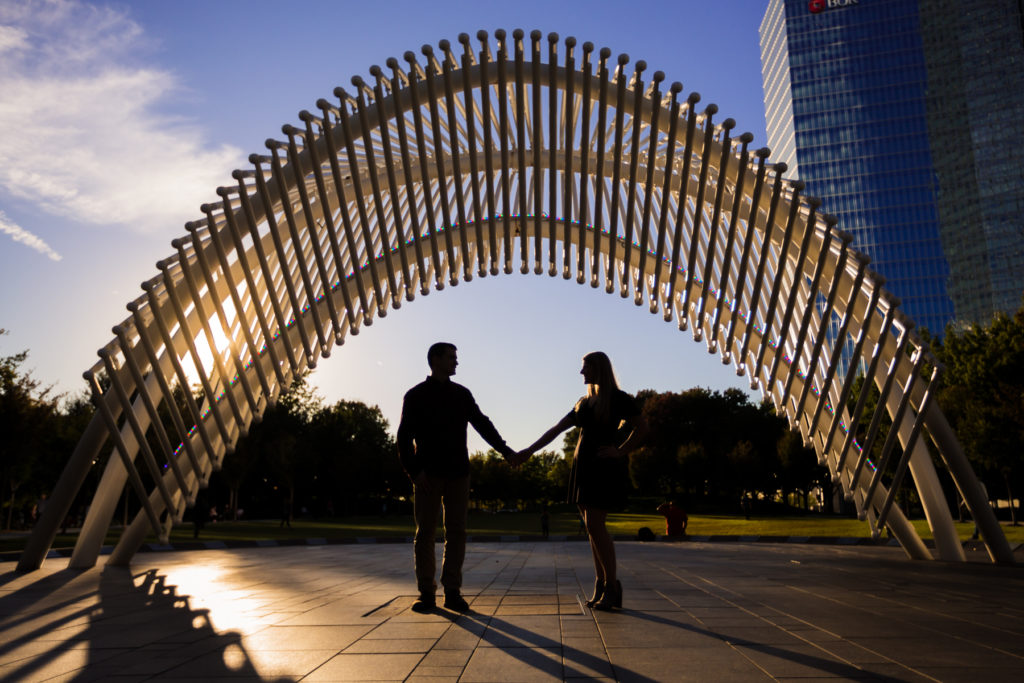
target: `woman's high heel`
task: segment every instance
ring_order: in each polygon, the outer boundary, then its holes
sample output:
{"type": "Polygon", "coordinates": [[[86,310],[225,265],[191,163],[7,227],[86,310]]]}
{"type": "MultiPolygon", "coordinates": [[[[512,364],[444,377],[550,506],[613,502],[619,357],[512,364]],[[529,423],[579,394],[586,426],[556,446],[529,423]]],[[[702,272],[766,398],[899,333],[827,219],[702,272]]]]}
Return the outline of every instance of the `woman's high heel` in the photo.
{"type": "Polygon", "coordinates": [[[605,582],[600,579],[595,579],[594,594],[585,604],[588,608],[593,608],[602,598],[605,592],[605,582]]]}
{"type": "Polygon", "coordinates": [[[593,605],[593,609],[604,611],[609,611],[614,608],[621,608],[622,604],[622,586],[620,581],[616,580],[614,587],[606,586],[602,598],[593,605]]]}

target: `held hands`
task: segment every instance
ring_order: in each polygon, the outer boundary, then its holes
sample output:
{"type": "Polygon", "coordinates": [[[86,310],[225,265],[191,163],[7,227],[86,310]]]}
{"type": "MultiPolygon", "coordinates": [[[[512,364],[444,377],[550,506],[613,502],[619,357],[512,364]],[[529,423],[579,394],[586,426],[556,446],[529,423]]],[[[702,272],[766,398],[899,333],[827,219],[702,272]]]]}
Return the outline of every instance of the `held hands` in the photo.
{"type": "Polygon", "coordinates": [[[512,467],[517,468],[520,466],[533,455],[533,451],[526,449],[520,451],[511,453],[505,456],[506,460],[512,467]]]}
{"type": "MultiPolygon", "coordinates": [[[[504,456],[507,462],[514,468],[518,468],[534,454],[534,450],[528,448],[515,452],[509,453],[504,456]]],[[[602,458],[616,458],[621,457],[625,454],[619,447],[612,445],[600,447],[596,452],[597,457],[602,458]]]]}
{"type": "MultiPolygon", "coordinates": [[[[534,450],[528,448],[515,452],[511,452],[504,455],[505,460],[514,468],[518,468],[534,454],[534,450]]],[[[599,448],[596,452],[596,456],[600,458],[616,458],[621,457],[625,454],[619,447],[612,445],[608,445],[599,448]]]]}

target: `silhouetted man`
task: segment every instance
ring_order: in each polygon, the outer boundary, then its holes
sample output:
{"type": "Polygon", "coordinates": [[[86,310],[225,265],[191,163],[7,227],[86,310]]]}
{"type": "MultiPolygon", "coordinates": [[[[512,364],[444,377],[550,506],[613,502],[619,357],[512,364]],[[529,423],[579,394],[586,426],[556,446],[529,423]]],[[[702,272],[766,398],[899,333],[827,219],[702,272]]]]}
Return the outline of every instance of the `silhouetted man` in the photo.
{"type": "Polygon", "coordinates": [[[414,514],[416,525],[414,545],[415,568],[419,597],[412,607],[414,611],[425,612],[435,607],[435,534],[440,508],[444,510],[445,543],[441,579],[445,594],[444,607],[458,611],[468,611],[468,604],[461,595],[462,569],[465,554],[466,530],[469,490],[469,461],[466,441],[468,423],[495,449],[508,460],[513,454],[488,417],[481,412],[469,390],[451,380],[458,364],[456,346],[440,341],[429,348],[427,357],[431,372],[425,381],[415,386],[405,394],[397,438],[400,462],[414,485],[414,514]]]}

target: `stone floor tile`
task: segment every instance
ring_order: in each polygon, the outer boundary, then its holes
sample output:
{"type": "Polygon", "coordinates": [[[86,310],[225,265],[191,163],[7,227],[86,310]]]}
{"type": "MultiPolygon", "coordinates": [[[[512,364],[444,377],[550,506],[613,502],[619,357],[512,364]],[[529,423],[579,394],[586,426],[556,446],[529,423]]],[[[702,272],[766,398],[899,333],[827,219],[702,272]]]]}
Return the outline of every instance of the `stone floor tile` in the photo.
{"type": "Polygon", "coordinates": [[[233,669],[240,668],[244,670],[250,666],[261,676],[278,676],[301,677],[308,674],[337,654],[335,649],[329,650],[299,650],[291,651],[269,650],[250,650],[234,655],[229,652],[224,653],[222,657],[224,664],[233,669]],[[245,667],[241,666],[244,661],[245,667]]]}
{"type": "Polygon", "coordinates": [[[563,615],[560,621],[561,634],[563,639],[567,637],[600,637],[600,632],[594,618],[588,614],[587,616],[563,615]]]}
{"type": "Polygon", "coordinates": [[[402,681],[410,675],[422,658],[422,654],[349,654],[343,653],[335,656],[307,676],[303,681],[402,681]]]}
{"type": "MultiPolygon", "coordinates": [[[[107,665],[97,665],[73,672],[68,672],[56,677],[47,679],[47,683],[139,683],[156,679],[148,675],[126,675],[115,669],[104,668],[107,665]]],[[[232,680],[246,680],[244,678],[232,680]]]]}
{"type": "Polygon", "coordinates": [[[543,649],[516,647],[506,648],[493,647],[489,648],[478,648],[470,659],[460,680],[466,683],[525,681],[535,682],[563,680],[562,669],[561,652],[553,652],[543,649]]]}
{"type": "Polygon", "coordinates": [[[440,619],[430,622],[389,622],[381,624],[367,633],[363,639],[384,639],[388,640],[409,639],[431,639],[436,640],[446,633],[451,625],[447,619],[440,619]]]}
{"type": "Polygon", "coordinates": [[[498,592],[490,593],[484,592],[479,594],[471,600],[473,605],[499,605],[505,598],[505,591],[496,591],[498,592]]]}
{"type": "Polygon", "coordinates": [[[441,637],[434,646],[434,650],[457,650],[474,649],[481,643],[481,635],[471,631],[459,630],[450,630],[441,637]]]}
{"type": "Polygon", "coordinates": [[[416,668],[409,677],[405,679],[405,683],[438,683],[447,682],[456,683],[459,681],[463,671],[463,667],[442,667],[422,666],[416,668]]]}
{"type": "Polygon", "coordinates": [[[869,664],[879,664],[892,663],[892,659],[870,649],[849,641],[839,640],[813,642],[817,647],[829,655],[854,664],[858,666],[869,664]]]}
{"type": "Polygon", "coordinates": [[[891,679],[880,677],[879,675],[868,672],[863,672],[853,676],[840,678],[832,677],[806,677],[802,676],[796,677],[782,677],[774,679],[777,683],[837,683],[837,681],[854,681],[875,682],[897,680],[902,681],[906,679],[891,679]]]}
{"type": "Polygon", "coordinates": [[[680,608],[670,601],[662,598],[639,598],[633,595],[624,596],[623,603],[623,607],[630,610],[641,611],[676,610],[680,608]]]}
{"type": "Polygon", "coordinates": [[[746,658],[733,656],[725,644],[719,647],[697,648],[608,648],[608,653],[617,680],[649,683],[653,681],[671,681],[690,682],[724,681],[745,683],[756,681],[763,682],[772,680],[746,658]]]}
{"type": "Polygon", "coordinates": [[[362,638],[349,646],[343,651],[347,654],[359,653],[370,654],[415,653],[428,653],[437,642],[437,638],[413,638],[391,639],[380,639],[362,638]]]}
{"type": "Polygon", "coordinates": [[[197,656],[191,653],[163,654],[159,656],[148,654],[143,650],[133,650],[125,653],[121,656],[90,665],[88,670],[113,671],[119,676],[123,675],[134,676],[158,676],[163,675],[195,660],[197,656]]]}
{"type": "Polygon", "coordinates": [[[857,675],[861,670],[858,666],[839,659],[810,645],[788,645],[762,645],[757,646],[739,645],[734,646],[737,652],[748,658],[759,667],[774,677],[824,676],[845,677],[857,675]]]}
{"type": "Polygon", "coordinates": [[[786,630],[785,632],[790,633],[804,641],[814,643],[821,643],[826,644],[842,640],[837,634],[822,630],[810,628],[798,629],[786,630]]]}
{"type": "Polygon", "coordinates": [[[551,604],[513,604],[507,605],[503,603],[492,613],[496,616],[531,615],[556,615],[560,614],[560,605],[555,603],[551,604]]]}
{"type": "Polygon", "coordinates": [[[952,667],[941,667],[923,666],[916,669],[918,673],[946,683],[977,683],[980,673],[986,683],[1017,683],[1021,680],[1019,668],[985,667],[980,670],[974,666],[952,667]]]}
{"type": "Polygon", "coordinates": [[[614,676],[603,642],[598,638],[564,638],[562,651],[564,674],[564,678],[608,678],[614,676]]]}
{"type": "Polygon", "coordinates": [[[559,601],[558,595],[554,593],[529,593],[525,594],[511,594],[504,597],[500,602],[502,607],[513,605],[557,605],[559,601]]]}
{"type": "Polygon", "coordinates": [[[606,615],[599,612],[595,614],[600,633],[608,647],[648,647],[653,646],[668,647],[684,643],[703,643],[720,640],[717,633],[682,621],[630,612],[616,613],[606,615]]]}
{"type": "Polygon", "coordinates": [[[734,645],[749,645],[753,646],[766,645],[794,645],[807,643],[806,641],[790,632],[770,626],[758,626],[733,627],[725,626],[708,626],[709,630],[715,633],[724,641],[734,645]]]}
{"type": "Polygon", "coordinates": [[[78,672],[90,664],[108,659],[126,651],[105,651],[98,653],[87,647],[57,647],[40,656],[23,659],[0,666],[0,680],[9,681],[47,680],[61,675],[67,672],[78,672]]]}
{"type": "Polygon", "coordinates": [[[90,618],[86,615],[78,618],[72,622],[56,621],[52,628],[47,627],[47,620],[32,620],[14,625],[9,629],[3,629],[4,636],[12,641],[24,641],[29,640],[39,642],[67,642],[83,638],[87,633],[91,623],[90,618]]]}
{"type": "Polygon", "coordinates": [[[480,647],[524,647],[528,648],[559,647],[561,640],[560,621],[558,615],[514,615],[505,617],[492,617],[488,623],[488,627],[481,636],[480,647]]]}
{"type": "Polygon", "coordinates": [[[493,615],[500,606],[497,604],[479,604],[473,601],[470,606],[470,610],[464,614],[486,617],[493,615]]]}
{"type": "Polygon", "coordinates": [[[426,654],[421,662],[420,666],[447,667],[455,667],[461,669],[465,667],[473,653],[473,649],[457,650],[439,650],[435,648],[426,654]]]}
{"type": "Polygon", "coordinates": [[[352,605],[334,604],[315,608],[303,613],[291,615],[274,623],[277,625],[286,626],[300,626],[360,625],[368,623],[382,623],[387,620],[387,616],[364,616],[366,609],[352,605]]]}
{"type": "Polygon", "coordinates": [[[588,610],[581,601],[578,603],[564,603],[559,606],[559,614],[569,616],[584,616],[588,615],[588,610]]]}
{"type": "Polygon", "coordinates": [[[342,650],[369,632],[374,625],[339,625],[337,626],[269,626],[255,633],[244,636],[242,640],[245,647],[251,650],[305,650],[332,649],[336,652],[342,650]]]}
{"type": "MultiPolygon", "coordinates": [[[[153,664],[162,665],[161,671],[153,673],[162,676],[199,679],[233,676],[260,675],[255,659],[246,651],[235,645],[230,645],[224,648],[197,654],[186,658],[178,657],[154,659],[153,664]]],[[[316,663],[311,665],[302,673],[306,673],[334,653],[327,652],[316,663]]],[[[132,667],[128,670],[137,670],[137,667],[132,667]]],[[[270,664],[271,659],[265,663],[270,664]]]]}
{"type": "MultiPolygon", "coordinates": [[[[908,668],[897,663],[866,664],[859,667],[864,673],[854,680],[867,680],[898,681],[902,683],[934,683],[938,680],[948,683],[954,683],[954,679],[936,678],[919,671],[908,668]]],[[[962,680],[961,683],[978,683],[977,674],[975,669],[975,678],[968,680],[962,680]]],[[[798,680],[802,683],[802,679],[792,679],[794,681],[798,680]]]]}
{"type": "Polygon", "coordinates": [[[986,667],[994,667],[1020,665],[1024,663],[1021,659],[1004,653],[993,651],[977,643],[972,643],[962,639],[933,633],[929,638],[912,637],[879,639],[873,638],[853,638],[851,642],[896,661],[915,668],[927,666],[938,667],[960,667],[966,662],[982,664],[986,667]]]}
{"type": "Polygon", "coordinates": [[[87,641],[71,641],[64,643],[49,641],[30,640],[21,642],[16,641],[8,643],[4,646],[0,646],[0,667],[15,664],[20,661],[46,658],[48,654],[77,649],[86,650],[91,646],[87,641]]]}

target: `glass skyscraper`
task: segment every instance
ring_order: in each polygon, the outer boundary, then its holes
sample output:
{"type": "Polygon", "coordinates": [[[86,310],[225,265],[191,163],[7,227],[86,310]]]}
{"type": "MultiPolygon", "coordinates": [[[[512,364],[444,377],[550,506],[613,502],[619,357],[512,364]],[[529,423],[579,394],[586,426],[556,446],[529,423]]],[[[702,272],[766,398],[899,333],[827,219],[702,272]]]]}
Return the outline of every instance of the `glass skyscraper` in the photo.
{"type": "Polygon", "coordinates": [[[854,235],[854,247],[872,257],[872,268],[887,278],[887,288],[902,300],[902,309],[919,324],[940,335],[950,321],[986,322],[996,310],[1011,312],[1020,307],[1024,284],[1024,157],[1016,137],[1024,127],[1024,39],[1019,1],[1015,0],[770,0],[760,30],[768,141],[773,160],[789,164],[788,175],[806,182],[806,193],[822,198],[822,209],[837,216],[840,228],[854,235]]]}

